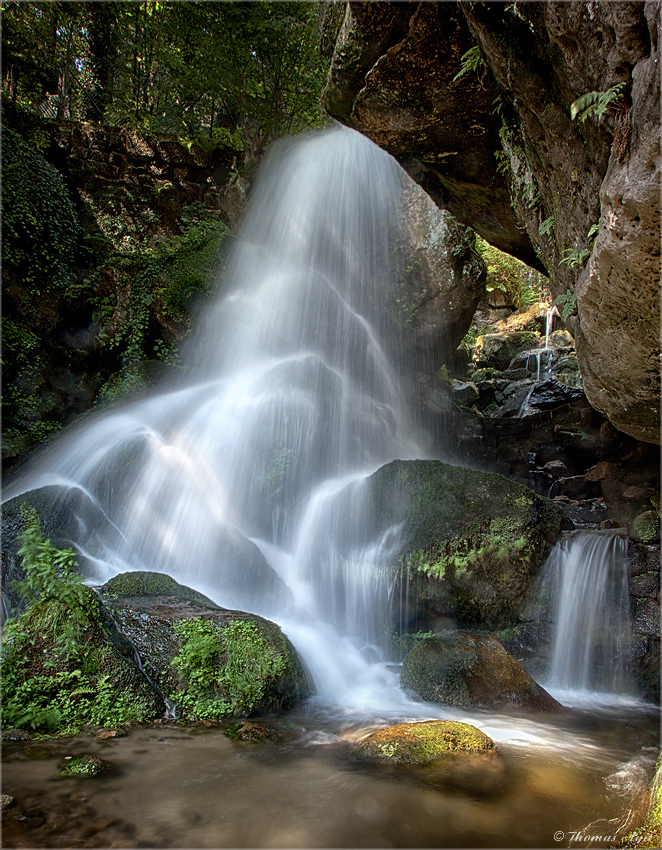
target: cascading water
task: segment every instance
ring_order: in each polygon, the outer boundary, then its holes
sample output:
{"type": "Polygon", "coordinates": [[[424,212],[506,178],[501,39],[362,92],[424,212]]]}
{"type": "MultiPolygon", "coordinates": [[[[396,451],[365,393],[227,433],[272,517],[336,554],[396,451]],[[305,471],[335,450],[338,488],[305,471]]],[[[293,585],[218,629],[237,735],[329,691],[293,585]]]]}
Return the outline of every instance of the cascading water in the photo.
{"type": "Polygon", "coordinates": [[[630,651],[630,621],[627,558],[627,540],[617,532],[575,532],[557,544],[544,568],[540,579],[544,598],[549,606],[553,625],[551,661],[546,686],[555,693],[564,692],[563,702],[570,703],[575,698],[594,693],[618,695],[632,694],[632,684],[628,675],[630,651]]]}
{"type": "Polygon", "coordinates": [[[73,505],[79,526],[72,539],[93,579],[101,580],[130,568],[162,571],[211,595],[222,605],[263,614],[282,623],[304,655],[322,692],[338,692],[363,675],[361,647],[378,645],[389,584],[380,573],[380,553],[392,547],[393,539],[366,540],[361,515],[361,487],[366,476],[389,460],[425,456],[410,415],[406,385],[392,363],[403,360],[394,347],[404,331],[389,332],[397,319],[397,293],[405,235],[400,229],[399,204],[404,174],[394,160],[358,133],[340,128],[282,143],[270,154],[256,185],[240,237],[229,261],[221,292],[189,350],[188,382],[92,419],[61,438],[5,495],[5,499],[51,484],[73,505]]]}

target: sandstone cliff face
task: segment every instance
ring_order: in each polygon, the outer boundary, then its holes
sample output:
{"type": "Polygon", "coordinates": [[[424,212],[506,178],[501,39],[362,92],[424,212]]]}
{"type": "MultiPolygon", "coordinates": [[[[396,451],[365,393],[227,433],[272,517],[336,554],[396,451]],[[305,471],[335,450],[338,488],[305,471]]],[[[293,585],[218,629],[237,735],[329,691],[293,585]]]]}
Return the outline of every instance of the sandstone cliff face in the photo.
{"type": "Polygon", "coordinates": [[[658,3],[559,2],[348,4],[330,72],[326,98],[328,110],[393,153],[440,206],[447,208],[496,246],[547,270],[553,294],[568,306],[568,327],[576,337],[579,363],[589,401],[623,431],[644,441],[659,442],[659,201],[660,197],[658,3]],[[622,83],[606,113],[580,122],[571,119],[571,105],[586,92],[603,92],[622,83]],[[480,50],[476,68],[463,71],[462,57],[476,44],[480,50]]]}

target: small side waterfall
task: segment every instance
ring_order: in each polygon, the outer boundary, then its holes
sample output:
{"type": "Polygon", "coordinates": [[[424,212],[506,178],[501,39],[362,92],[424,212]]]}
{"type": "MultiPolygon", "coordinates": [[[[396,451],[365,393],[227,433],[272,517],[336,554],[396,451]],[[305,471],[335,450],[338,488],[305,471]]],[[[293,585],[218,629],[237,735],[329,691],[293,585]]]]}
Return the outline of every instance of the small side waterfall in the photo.
{"type": "Polygon", "coordinates": [[[627,573],[627,540],[617,532],[586,532],[574,533],[557,544],[541,574],[542,595],[549,608],[553,625],[551,662],[546,686],[555,691],[594,692],[624,695],[632,694],[633,690],[628,674],[630,647],[630,612],[627,573]]]}

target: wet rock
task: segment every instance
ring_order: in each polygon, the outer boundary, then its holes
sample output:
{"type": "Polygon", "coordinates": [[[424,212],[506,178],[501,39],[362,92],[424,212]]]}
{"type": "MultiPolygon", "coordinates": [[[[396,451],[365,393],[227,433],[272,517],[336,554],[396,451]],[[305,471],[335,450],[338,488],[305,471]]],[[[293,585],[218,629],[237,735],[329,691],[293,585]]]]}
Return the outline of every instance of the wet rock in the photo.
{"type": "Polygon", "coordinates": [[[4,811],[6,809],[11,807],[15,805],[15,799],[13,796],[6,794],[0,794],[0,809],[4,811]]]}
{"type": "Polygon", "coordinates": [[[456,403],[462,406],[470,407],[479,399],[479,391],[476,385],[471,382],[465,382],[457,380],[453,380],[453,396],[456,403]]]}
{"type": "Polygon", "coordinates": [[[648,544],[652,544],[659,540],[660,536],[660,517],[658,512],[651,510],[639,514],[633,521],[630,527],[630,536],[637,541],[648,544]]]}
{"type": "Polygon", "coordinates": [[[495,745],[491,738],[474,726],[460,722],[440,720],[433,720],[414,723],[406,723],[377,730],[360,741],[353,753],[359,758],[396,764],[404,764],[427,765],[454,752],[480,752],[494,749],[495,745]]]}
{"type": "Polygon", "coordinates": [[[62,763],[59,770],[59,776],[63,777],[82,778],[90,778],[114,770],[114,765],[94,755],[88,754],[81,754],[71,757],[66,757],[62,763]]]}
{"type": "Polygon", "coordinates": [[[538,409],[545,410],[551,409],[568,403],[572,401],[581,399],[584,395],[583,390],[562,384],[553,378],[549,378],[536,384],[529,399],[529,405],[538,409]]]}
{"type": "Polygon", "coordinates": [[[566,464],[560,460],[554,460],[546,463],[543,468],[546,472],[555,477],[563,477],[564,473],[568,472],[566,464]]]}
{"type": "Polygon", "coordinates": [[[648,597],[654,599],[656,598],[660,590],[660,573],[647,572],[640,575],[632,577],[629,582],[630,594],[636,598],[648,597]]]}
{"type": "Polygon", "coordinates": [[[632,628],[634,632],[649,635],[660,637],[661,633],[660,622],[660,605],[650,599],[643,599],[637,603],[635,615],[632,628]]]}
{"type": "Polygon", "coordinates": [[[2,742],[8,742],[27,741],[31,740],[31,735],[27,731],[20,729],[6,729],[2,731],[2,737],[1,735],[2,742]]]}
{"type": "Polygon", "coordinates": [[[450,362],[455,356],[455,351],[469,329],[475,309],[484,290],[486,274],[485,265],[473,248],[475,237],[472,231],[459,224],[448,211],[440,210],[430,198],[415,182],[404,176],[402,221],[404,226],[407,258],[399,294],[400,299],[393,311],[407,328],[403,338],[412,339],[411,350],[403,350],[401,356],[415,368],[431,374],[443,363],[450,362]]]}
{"type": "Polygon", "coordinates": [[[199,606],[218,610],[219,606],[203,594],[179,583],[167,574],[147,571],[132,571],[112,577],[102,588],[103,596],[109,598],[125,598],[129,597],[152,598],[170,598],[183,601],[189,601],[199,606]]]}
{"type": "Polygon", "coordinates": [[[95,733],[95,737],[100,740],[106,740],[110,739],[127,737],[128,734],[125,728],[104,728],[96,731],[95,733]]]}
{"type": "Polygon", "coordinates": [[[459,707],[473,706],[495,709],[511,708],[538,711],[557,711],[562,707],[556,700],[534,681],[524,668],[508,653],[497,639],[492,637],[480,637],[465,633],[431,637],[418,644],[404,660],[401,676],[401,685],[419,699],[459,707]]]}
{"type": "Polygon", "coordinates": [[[625,500],[639,502],[647,502],[652,494],[651,489],[634,485],[629,485],[623,491],[622,496],[625,500]]]}
{"type": "Polygon", "coordinates": [[[516,620],[529,583],[544,561],[559,531],[563,515],[560,508],[523,486],[494,473],[487,473],[433,461],[395,461],[381,468],[366,481],[366,497],[371,503],[370,534],[379,537],[395,524],[401,524],[400,548],[393,558],[392,567],[409,596],[416,604],[421,616],[450,617],[464,625],[490,629],[508,626],[516,620]]]}
{"type": "Polygon", "coordinates": [[[253,742],[273,741],[281,739],[283,736],[282,732],[274,727],[264,723],[253,721],[246,721],[236,724],[229,724],[224,733],[229,739],[253,742]]]}
{"type": "Polygon", "coordinates": [[[147,674],[165,696],[183,707],[188,715],[205,720],[219,720],[230,714],[243,715],[283,711],[291,708],[312,692],[309,677],[293,645],[275,623],[253,614],[221,608],[200,594],[160,574],[129,573],[109,581],[99,591],[120,630],[137,650],[147,674]],[[204,677],[193,673],[195,652],[202,653],[197,662],[205,667],[204,677]],[[173,663],[176,658],[190,657],[189,672],[173,663]],[[131,591],[131,595],[119,595],[117,589],[123,586],[131,591]]]}

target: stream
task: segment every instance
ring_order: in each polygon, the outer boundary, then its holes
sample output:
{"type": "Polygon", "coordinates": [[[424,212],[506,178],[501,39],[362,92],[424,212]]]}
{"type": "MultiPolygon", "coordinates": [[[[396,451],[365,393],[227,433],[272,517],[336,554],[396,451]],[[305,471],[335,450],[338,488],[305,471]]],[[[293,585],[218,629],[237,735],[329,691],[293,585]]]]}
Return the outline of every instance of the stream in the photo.
{"type": "Polygon", "coordinates": [[[292,847],[532,847],[613,846],[645,812],[637,810],[653,771],[658,741],[658,709],[628,700],[608,707],[582,707],[547,717],[460,711],[428,705],[417,707],[429,716],[470,721],[496,739],[497,753],[453,756],[429,768],[367,764],[352,757],[352,744],[376,726],[396,722],[395,717],[370,717],[313,700],[289,717],[264,720],[282,736],[273,742],[230,740],[222,728],[166,722],[130,728],[126,737],[101,741],[89,734],[69,739],[5,744],[3,756],[3,792],[15,798],[14,811],[25,819],[9,817],[2,832],[4,847],[292,847]],[[113,764],[116,770],[90,779],[58,778],[58,770],[65,756],[92,752],[113,764]]]}

